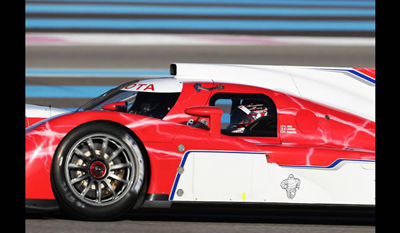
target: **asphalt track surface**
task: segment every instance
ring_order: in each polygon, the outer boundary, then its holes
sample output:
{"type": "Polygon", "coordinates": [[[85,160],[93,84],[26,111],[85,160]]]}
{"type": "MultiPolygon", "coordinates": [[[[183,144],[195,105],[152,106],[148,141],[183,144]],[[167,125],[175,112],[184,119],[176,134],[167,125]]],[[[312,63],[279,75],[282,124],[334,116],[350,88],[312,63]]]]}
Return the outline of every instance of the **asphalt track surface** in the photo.
{"type": "Polygon", "coordinates": [[[115,68],[168,69],[171,62],[187,62],[220,63],[276,65],[299,65],[322,66],[369,67],[375,67],[375,47],[371,46],[320,46],[314,45],[308,46],[300,45],[282,46],[276,45],[254,46],[248,45],[246,46],[90,46],[86,47],[82,46],[50,46],[46,47],[40,46],[34,46],[26,47],[26,67],[32,68],[36,67],[43,68],[50,68],[54,67],[61,68],[115,68]]]}
{"type": "Polygon", "coordinates": [[[219,216],[214,216],[206,218],[201,216],[193,216],[147,215],[139,215],[132,214],[124,216],[122,220],[96,222],[78,221],[66,219],[61,216],[31,216],[25,219],[26,224],[25,231],[28,233],[47,233],[60,232],[58,233],[81,232],[105,233],[112,232],[119,232],[117,233],[129,232],[133,233],[138,232],[151,232],[168,233],[173,232],[177,233],[190,232],[194,233],[213,232],[226,232],[233,233],[254,232],[258,233],[262,232],[275,233],[313,233],[311,232],[325,233],[348,232],[353,233],[360,232],[364,233],[375,232],[375,227],[368,225],[325,224],[295,223],[277,223],[273,220],[253,221],[244,220],[236,218],[227,218],[219,216]]]}
{"type": "MultiPolygon", "coordinates": [[[[170,62],[193,62],[288,65],[334,66],[357,67],[375,67],[375,46],[280,46],[270,45],[268,46],[87,46],[26,46],[26,68],[84,68],[153,69],[168,69],[170,62]]],[[[94,232],[98,233],[107,232],[248,232],[375,232],[374,220],[369,219],[327,218],[310,217],[304,218],[300,216],[291,217],[270,215],[255,218],[247,215],[232,215],[190,214],[166,214],[162,213],[150,214],[134,214],[130,213],[116,221],[106,222],[95,222],[75,221],[58,214],[35,214],[26,215],[25,226],[26,232],[94,232]]],[[[26,77],[26,85],[117,85],[129,80],[129,78],[108,77],[104,78],[82,78],[26,77]]],[[[27,98],[26,103],[47,104],[51,103],[55,107],[59,106],[78,107],[88,99],[53,99],[27,98]]]]}

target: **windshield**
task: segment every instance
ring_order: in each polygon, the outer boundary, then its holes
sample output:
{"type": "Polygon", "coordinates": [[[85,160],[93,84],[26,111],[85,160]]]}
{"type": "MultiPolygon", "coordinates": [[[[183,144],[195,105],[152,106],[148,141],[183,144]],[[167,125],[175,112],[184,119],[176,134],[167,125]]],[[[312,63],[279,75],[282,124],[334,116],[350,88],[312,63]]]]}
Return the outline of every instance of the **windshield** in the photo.
{"type": "Polygon", "coordinates": [[[91,100],[76,111],[101,110],[104,105],[115,102],[125,102],[127,111],[129,113],[147,116],[161,119],[165,117],[176,102],[179,96],[180,92],[163,92],[161,93],[157,92],[133,91],[129,88],[134,85],[140,81],[133,81],[124,84],[112,89],[98,97],[91,100]]]}

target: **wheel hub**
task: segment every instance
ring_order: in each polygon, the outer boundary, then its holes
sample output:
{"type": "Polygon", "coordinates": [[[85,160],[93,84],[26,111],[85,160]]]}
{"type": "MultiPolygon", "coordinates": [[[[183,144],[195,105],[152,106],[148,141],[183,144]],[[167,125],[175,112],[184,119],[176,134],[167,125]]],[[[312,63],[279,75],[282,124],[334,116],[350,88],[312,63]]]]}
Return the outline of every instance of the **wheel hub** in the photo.
{"type": "Polygon", "coordinates": [[[92,177],[99,179],[104,177],[107,171],[107,168],[105,164],[101,161],[94,161],[90,166],[90,173],[92,177]]]}

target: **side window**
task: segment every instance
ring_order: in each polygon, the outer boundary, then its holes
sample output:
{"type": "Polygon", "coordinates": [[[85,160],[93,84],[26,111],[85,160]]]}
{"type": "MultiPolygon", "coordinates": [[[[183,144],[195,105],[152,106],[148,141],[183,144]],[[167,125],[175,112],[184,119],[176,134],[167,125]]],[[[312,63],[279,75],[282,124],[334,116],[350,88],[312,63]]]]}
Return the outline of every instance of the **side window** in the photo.
{"type": "Polygon", "coordinates": [[[221,120],[221,133],[224,134],[234,136],[254,136],[277,137],[277,112],[275,104],[270,97],[262,94],[244,94],[222,93],[217,93],[210,99],[210,106],[215,106],[223,110],[223,114],[221,120]]]}

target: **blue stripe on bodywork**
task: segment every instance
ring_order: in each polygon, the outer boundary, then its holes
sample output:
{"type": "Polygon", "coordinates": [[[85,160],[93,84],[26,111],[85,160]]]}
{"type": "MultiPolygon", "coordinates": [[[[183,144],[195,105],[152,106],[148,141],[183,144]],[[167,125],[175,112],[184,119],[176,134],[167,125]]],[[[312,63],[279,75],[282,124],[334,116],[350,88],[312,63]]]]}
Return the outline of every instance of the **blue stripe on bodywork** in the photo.
{"type": "Polygon", "coordinates": [[[351,162],[375,162],[375,160],[369,160],[351,159],[338,159],[334,161],[334,162],[327,166],[318,166],[300,165],[278,165],[282,167],[300,168],[306,168],[323,169],[332,169],[336,167],[342,162],[350,161],[351,162]]]}
{"type": "Polygon", "coordinates": [[[355,70],[346,70],[349,72],[357,76],[362,78],[363,79],[372,83],[375,84],[375,79],[372,78],[362,73],[355,70]]]}
{"type": "MultiPolygon", "coordinates": [[[[350,159],[338,159],[334,161],[334,162],[327,166],[318,166],[298,165],[278,165],[281,167],[292,168],[323,169],[332,169],[338,166],[340,163],[345,162],[375,162],[375,160],[350,159]]],[[[184,167],[187,160],[189,154],[193,152],[197,152],[222,153],[234,153],[255,154],[265,154],[262,152],[243,152],[223,151],[187,151],[183,156],[182,160],[180,164],[180,167],[184,167]]],[[[177,173],[170,195],[169,200],[173,201],[176,191],[181,175],[181,174],[177,173]]]]}
{"type": "Polygon", "coordinates": [[[322,68],[318,68],[321,70],[338,71],[344,72],[348,72],[354,75],[355,75],[360,78],[371,83],[375,84],[375,79],[372,78],[356,70],[350,69],[336,69],[322,68]]]}

